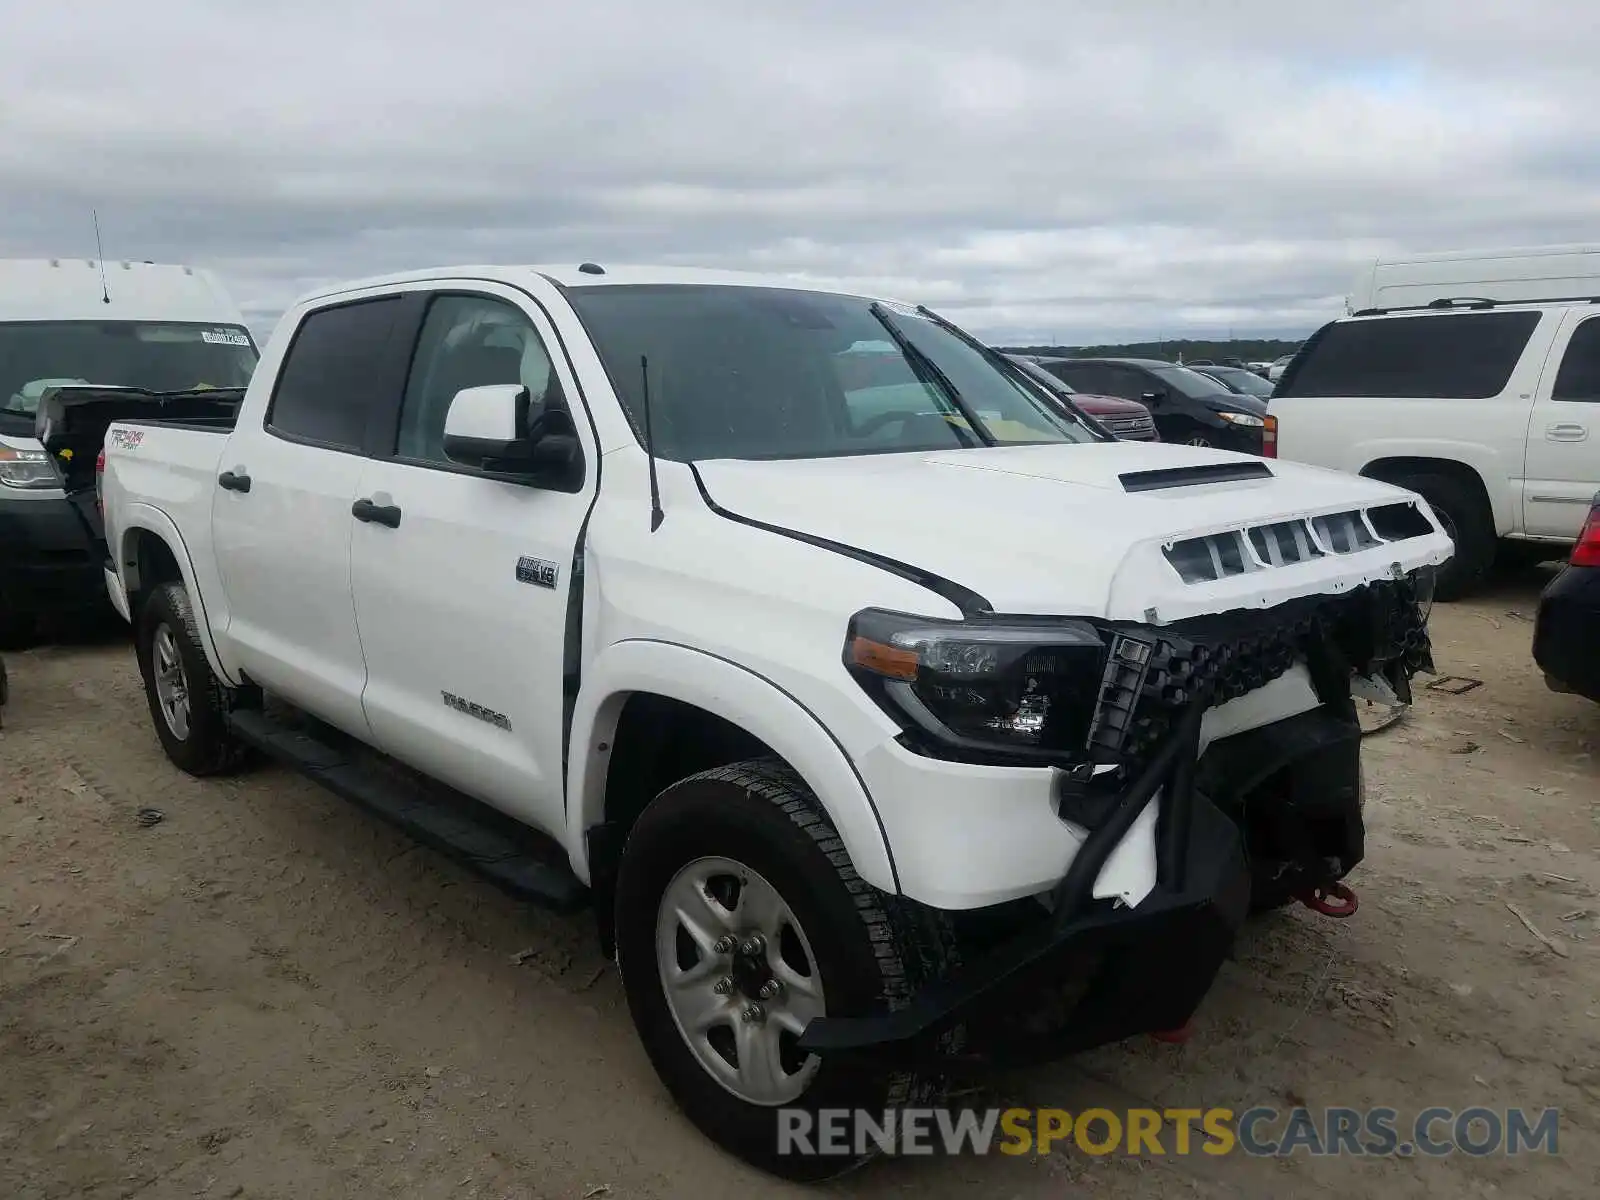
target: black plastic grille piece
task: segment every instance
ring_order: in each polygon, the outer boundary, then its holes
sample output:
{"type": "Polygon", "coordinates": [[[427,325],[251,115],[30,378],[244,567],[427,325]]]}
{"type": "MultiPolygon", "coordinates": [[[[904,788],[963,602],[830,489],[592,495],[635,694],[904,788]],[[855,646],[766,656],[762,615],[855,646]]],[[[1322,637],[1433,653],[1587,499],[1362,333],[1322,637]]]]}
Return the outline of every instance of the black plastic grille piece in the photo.
{"type": "MultiPolygon", "coordinates": [[[[1165,629],[1140,629],[1137,635],[1153,639],[1135,700],[1129,701],[1128,672],[1119,668],[1114,654],[1101,689],[1101,713],[1091,730],[1089,749],[1092,762],[1134,765],[1145,759],[1189,704],[1200,702],[1211,708],[1254,691],[1284,674],[1296,663],[1333,650],[1348,668],[1364,675],[1387,663],[1397,663],[1407,676],[1431,667],[1431,650],[1426,625],[1409,580],[1377,582],[1337,597],[1318,597],[1257,611],[1245,611],[1181,623],[1165,629]]],[[[1118,645],[1135,632],[1124,631],[1118,645]]]]}

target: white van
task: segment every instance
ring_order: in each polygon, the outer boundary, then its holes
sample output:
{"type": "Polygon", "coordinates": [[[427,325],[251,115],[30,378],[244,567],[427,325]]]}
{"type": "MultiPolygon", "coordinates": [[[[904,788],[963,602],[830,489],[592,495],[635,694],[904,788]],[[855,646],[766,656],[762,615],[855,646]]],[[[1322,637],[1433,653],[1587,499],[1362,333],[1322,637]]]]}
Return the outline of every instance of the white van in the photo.
{"type": "Polygon", "coordinates": [[[1428,305],[1442,300],[1487,299],[1503,302],[1586,299],[1600,295],[1600,244],[1576,244],[1539,247],[1460,251],[1380,257],[1361,269],[1347,298],[1347,315],[1375,310],[1428,305]]]}
{"type": "Polygon", "coordinates": [[[61,462],[44,450],[36,435],[41,401],[53,387],[93,384],[167,392],[199,388],[243,388],[252,374],[259,353],[238,308],[211,273],[183,265],[67,259],[0,260],[0,639],[31,631],[38,617],[94,609],[105,603],[98,515],[70,502],[63,488],[63,468],[88,466],[61,462]]]}

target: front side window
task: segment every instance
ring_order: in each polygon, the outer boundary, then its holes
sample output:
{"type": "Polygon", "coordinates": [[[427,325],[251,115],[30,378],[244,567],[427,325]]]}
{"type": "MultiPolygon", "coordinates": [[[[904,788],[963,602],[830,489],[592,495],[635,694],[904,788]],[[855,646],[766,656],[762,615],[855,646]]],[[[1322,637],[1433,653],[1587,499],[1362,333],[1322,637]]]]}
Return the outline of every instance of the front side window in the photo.
{"type": "Polygon", "coordinates": [[[248,332],[239,325],[120,321],[0,322],[0,409],[9,416],[32,418],[37,412],[41,396],[49,387],[76,384],[134,387],[155,391],[245,387],[254,371],[258,355],[248,332]]]}
{"type": "Polygon", "coordinates": [[[368,419],[374,408],[385,401],[386,373],[376,368],[386,359],[392,330],[401,306],[400,297],[385,297],[311,311],[301,322],[281,367],[265,424],[272,433],[334,449],[356,451],[363,448],[368,419]]]}
{"type": "Polygon", "coordinates": [[[1503,392],[1541,316],[1538,311],[1516,311],[1424,314],[1339,321],[1325,326],[1299,354],[1280,382],[1274,396],[1487,399],[1503,392]]]}
{"type": "Polygon", "coordinates": [[[527,386],[534,409],[541,403],[563,406],[561,387],[547,349],[525,314],[513,305],[495,298],[467,295],[443,295],[435,298],[428,308],[403,400],[396,452],[400,457],[423,463],[453,465],[442,449],[448,408],[458,392],[466,388],[502,384],[527,386]]]}
{"type": "Polygon", "coordinates": [[[978,348],[923,316],[858,297],[767,287],[672,285],[588,285],[567,290],[637,431],[643,432],[646,385],[657,455],[681,461],[727,458],[813,458],[889,452],[949,450],[999,444],[1076,443],[1099,440],[1036,385],[1021,382],[978,348]]]}
{"type": "Polygon", "coordinates": [[[1552,400],[1600,403],[1600,319],[1590,319],[1581,323],[1572,333],[1553,387],[1552,400]]]}

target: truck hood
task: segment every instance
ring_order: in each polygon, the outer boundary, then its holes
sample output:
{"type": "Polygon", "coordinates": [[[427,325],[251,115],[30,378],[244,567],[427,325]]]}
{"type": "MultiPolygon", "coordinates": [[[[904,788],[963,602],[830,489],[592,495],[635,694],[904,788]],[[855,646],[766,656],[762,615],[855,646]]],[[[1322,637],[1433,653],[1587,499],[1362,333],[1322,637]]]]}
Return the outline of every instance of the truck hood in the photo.
{"type": "MultiPolygon", "coordinates": [[[[1028,446],[787,461],[718,460],[694,464],[710,502],[723,513],[900,562],[976,592],[997,612],[1037,615],[1080,615],[1163,623],[1199,614],[1266,607],[1302,596],[1329,594],[1447,560],[1453,547],[1424,501],[1412,493],[1377,481],[1309,466],[1198,447],[1132,442],[1028,446]],[[1363,512],[1395,504],[1415,507],[1408,538],[1378,537],[1363,512]],[[1215,480],[1194,482],[1193,468],[1210,468],[1215,480]],[[1139,472],[1175,473],[1141,478],[1139,472]]],[[[1384,513],[1379,528],[1404,527],[1393,513],[1384,513]]]]}

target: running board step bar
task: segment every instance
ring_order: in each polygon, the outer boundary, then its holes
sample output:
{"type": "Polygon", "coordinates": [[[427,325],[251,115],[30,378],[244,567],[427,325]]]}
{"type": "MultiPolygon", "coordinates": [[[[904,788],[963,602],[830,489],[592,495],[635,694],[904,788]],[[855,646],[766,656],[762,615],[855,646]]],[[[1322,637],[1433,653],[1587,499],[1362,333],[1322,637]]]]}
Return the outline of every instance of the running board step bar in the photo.
{"type": "Polygon", "coordinates": [[[400,828],[406,834],[472,869],[516,897],[567,913],[587,907],[590,892],[572,873],[560,848],[552,841],[476,801],[435,784],[413,783],[402,769],[380,770],[294,725],[260,709],[240,709],[229,714],[230,729],[238,739],[293,768],[320,785],[400,828]]]}

